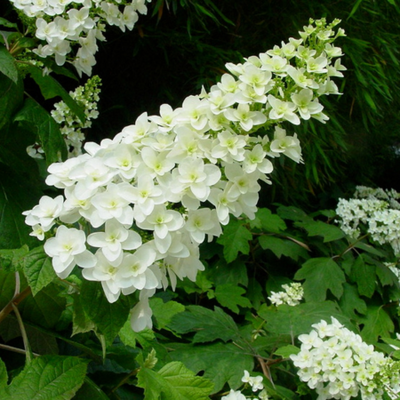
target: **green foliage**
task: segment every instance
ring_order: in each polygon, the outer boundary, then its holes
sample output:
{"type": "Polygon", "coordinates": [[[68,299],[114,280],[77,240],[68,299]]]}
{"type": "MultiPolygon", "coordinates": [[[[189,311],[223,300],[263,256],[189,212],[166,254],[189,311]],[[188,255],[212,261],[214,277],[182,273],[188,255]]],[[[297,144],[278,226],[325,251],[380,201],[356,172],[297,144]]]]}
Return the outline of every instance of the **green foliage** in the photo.
{"type": "MultiPolygon", "coordinates": [[[[225,61],[237,62],[285,40],[303,26],[310,16],[340,17],[348,36],[343,42],[347,70],[340,101],[330,97],[323,103],[331,119],[326,125],[311,121],[295,128],[302,144],[305,164],[296,166],[289,160],[277,159],[272,188],[264,189],[261,207],[252,221],[233,217],[219,239],[200,248],[205,271],[198,274],[196,282],[180,281],[174,294],[168,290],[149,300],[153,313],[154,330],[132,331],[129,311],[138,299],[136,293],[109,304],[98,283],[83,281],[78,271],[64,282],[55,276],[51,262],[23,222],[22,211],[30,209],[44,193],[45,166],[66,158],[66,148],[59,128],[48,111],[50,103],[61,97],[82,121],[86,117],[68,93],[69,79],[77,79],[71,71],[46,58],[43,63],[56,74],[44,76],[39,68],[20,63],[37,42],[17,31],[19,24],[0,18],[0,81],[0,337],[0,397],[6,399],[171,399],[219,399],[231,389],[243,389],[243,370],[263,376],[268,395],[276,399],[316,398],[295,379],[296,370],[287,358],[298,351],[297,335],[309,332],[314,323],[334,317],[374,345],[381,339],[400,348],[399,342],[390,338],[400,329],[398,313],[399,281],[385,263],[397,261],[391,250],[363,239],[354,243],[334,223],[334,212],[325,210],[311,214],[322,201],[324,207],[354,183],[379,180],[392,184],[386,172],[397,163],[399,108],[399,7],[395,1],[286,2],[285,7],[275,2],[158,0],[152,3],[152,10],[134,31],[123,36],[114,31],[97,65],[104,80],[103,118],[96,123],[89,139],[99,140],[112,135],[146,109],[151,116],[164,101],[178,106],[184,96],[198,92],[202,86],[210,87],[224,71],[225,61]],[[304,299],[298,306],[272,305],[269,296],[295,280],[303,282],[304,299]],[[26,155],[26,146],[40,140],[46,159],[37,163],[26,155]],[[271,200],[284,201],[292,206],[273,206],[271,200]],[[27,362],[30,349],[39,355],[27,362]],[[18,307],[21,325],[11,303],[18,307]],[[102,62],[101,58],[113,59],[113,63],[102,62]]],[[[387,354],[394,350],[387,345],[379,345],[387,354]]],[[[253,395],[248,387],[244,392],[253,395]]]]}
{"type": "Polygon", "coordinates": [[[191,371],[186,368],[181,362],[172,362],[165,365],[161,370],[157,372],[147,368],[141,368],[138,374],[138,386],[145,389],[145,400],[158,400],[160,397],[166,400],[184,400],[188,399],[201,400],[207,399],[212,390],[213,386],[210,381],[197,376],[191,371]]]}
{"type": "Polygon", "coordinates": [[[313,299],[317,301],[325,301],[328,288],[334,296],[338,299],[342,296],[343,290],[342,284],[346,281],[344,272],[340,268],[331,258],[312,258],[302,265],[302,268],[295,274],[294,279],[299,280],[305,280],[304,285],[304,296],[307,301],[311,301],[313,299]]]}
{"type": "Polygon", "coordinates": [[[45,400],[70,400],[82,384],[85,378],[87,363],[75,357],[48,356],[44,356],[35,359],[23,369],[17,377],[13,379],[10,385],[3,387],[0,393],[2,399],[6,400],[17,399],[32,399],[39,398],[45,400]]]}

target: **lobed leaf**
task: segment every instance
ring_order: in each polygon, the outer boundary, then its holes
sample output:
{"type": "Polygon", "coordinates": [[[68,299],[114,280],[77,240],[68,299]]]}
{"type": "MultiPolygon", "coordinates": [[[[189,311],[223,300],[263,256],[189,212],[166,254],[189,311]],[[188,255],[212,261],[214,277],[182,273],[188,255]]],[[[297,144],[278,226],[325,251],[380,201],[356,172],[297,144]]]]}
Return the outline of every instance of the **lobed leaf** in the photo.
{"type": "Polygon", "coordinates": [[[229,284],[220,285],[216,287],[215,292],[215,296],[217,300],[222,306],[226,307],[237,314],[239,313],[239,306],[246,308],[251,308],[252,304],[248,298],[243,296],[246,292],[246,290],[238,286],[233,285],[228,283],[229,284]]]}
{"type": "Polygon", "coordinates": [[[209,342],[220,339],[226,342],[237,337],[239,332],[236,324],[233,319],[220,308],[215,306],[214,311],[200,306],[188,306],[187,311],[175,315],[168,327],[172,330],[181,334],[191,332],[196,332],[193,339],[193,343],[200,343],[209,342]]]}
{"type": "Polygon", "coordinates": [[[53,281],[56,277],[52,264],[51,258],[43,251],[43,245],[35,248],[25,255],[22,262],[23,270],[28,282],[34,296],[44,287],[53,281]]]}
{"type": "Polygon", "coordinates": [[[326,293],[329,289],[335,297],[339,299],[343,293],[343,283],[346,282],[345,274],[335,261],[330,258],[323,258],[314,258],[310,259],[303,264],[301,269],[295,274],[294,279],[299,280],[305,280],[303,285],[304,291],[304,296],[307,301],[322,301],[326,299],[326,293]]]}
{"type": "Polygon", "coordinates": [[[5,400],[27,399],[32,400],[70,400],[83,383],[86,374],[87,362],[76,357],[48,356],[42,356],[32,360],[11,383],[8,387],[4,388],[0,393],[0,397],[5,400]]]}
{"type": "Polygon", "coordinates": [[[248,255],[250,250],[249,242],[252,238],[252,235],[248,229],[244,226],[244,222],[235,219],[231,219],[229,223],[224,229],[223,235],[218,238],[217,242],[224,246],[223,252],[225,260],[229,263],[233,261],[237,258],[239,251],[243,254],[248,255]]]}
{"type": "Polygon", "coordinates": [[[82,285],[81,292],[82,307],[86,314],[94,323],[100,332],[105,338],[106,344],[110,345],[126,321],[128,317],[130,309],[129,304],[126,298],[122,296],[116,303],[109,303],[103,292],[99,282],[90,282],[85,280],[82,285]]]}
{"type": "Polygon", "coordinates": [[[204,378],[211,380],[214,384],[213,393],[216,393],[222,389],[227,382],[232,389],[236,389],[242,385],[243,370],[253,371],[254,363],[253,355],[248,351],[251,349],[242,349],[230,343],[226,344],[218,343],[200,346],[185,344],[171,343],[168,348],[174,349],[170,354],[172,360],[182,361],[186,367],[196,373],[204,370],[204,378]]]}
{"type": "Polygon", "coordinates": [[[164,366],[161,370],[157,372],[147,368],[141,368],[138,374],[138,386],[145,390],[145,400],[157,400],[161,398],[165,400],[202,400],[209,399],[208,395],[212,393],[213,385],[209,380],[202,377],[197,376],[180,362],[171,362],[164,366]]]}
{"type": "Polygon", "coordinates": [[[18,81],[18,70],[16,66],[15,61],[13,57],[8,51],[5,46],[0,46],[0,72],[16,84],[18,81]]]}

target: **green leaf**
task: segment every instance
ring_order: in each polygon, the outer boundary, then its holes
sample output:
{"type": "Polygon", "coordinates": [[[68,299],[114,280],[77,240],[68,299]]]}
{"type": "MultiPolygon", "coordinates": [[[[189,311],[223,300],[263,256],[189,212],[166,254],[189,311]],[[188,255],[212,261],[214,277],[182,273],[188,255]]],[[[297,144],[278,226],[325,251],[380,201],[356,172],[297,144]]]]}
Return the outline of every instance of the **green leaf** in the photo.
{"type": "Polygon", "coordinates": [[[138,374],[138,386],[145,390],[145,400],[157,400],[161,398],[165,400],[202,400],[209,399],[208,395],[212,393],[213,385],[209,380],[202,377],[197,376],[180,362],[171,362],[164,366],[160,371],[156,372],[147,368],[141,368],[138,374]]]}
{"type": "Polygon", "coordinates": [[[87,362],[75,357],[47,356],[44,356],[33,359],[22,371],[11,383],[11,384],[0,393],[0,397],[4,400],[28,399],[33,400],[67,400],[71,399],[82,384],[86,374],[87,362]]]}
{"type": "Polygon", "coordinates": [[[225,342],[233,339],[237,337],[239,332],[234,320],[219,307],[215,307],[213,311],[200,306],[188,306],[187,311],[178,314],[174,316],[171,322],[168,326],[171,330],[181,334],[191,332],[196,332],[192,343],[201,343],[213,341],[217,339],[221,339],[225,342]]]}
{"type": "Polygon", "coordinates": [[[360,318],[361,323],[365,324],[361,332],[361,335],[366,342],[371,343],[375,343],[380,336],[385,337],[390,337],[392,332],[394,331],[394,326],[393,322],[382,306],[368,306],[366,317],[360,318]]]}
{"type": "Polygon", "coordinates": [[[264,235],[259,236],[258,240],[261,246],[265,250],[270,250],[274,253],[276,257],[281,258],[282,255],[289,257],[296,261],[300,258],[298,257],[307,258],[307,251],[302,247],[298,244],[292,241],[278,238],[274,236],[264,235]]]}
{"type": "Polygon", "coordinates": [[[344,314],[353,319],[358,320],[358,316],[353,312],[356,311],[362,314],[366,314],[367,310],[367,306],[364,300],[360,299],[357,288],[352,285],[345,283],[343,287],[344,291],[339,303],[342,310],[343,310],[344,314]]]}
{"type": "Polygon", "coordinates": [[[15,83],[4,75],[0,73],[0,129],[2,129],[10,124],[12,116],[17,109],[23,102],[23,93],[24,91],[23,82],[21,78],[15,83]]]}
{"type": "Polygon", "coordinates": [[[265,231],[278,233],[287,229],[286,225],[283,219],[277,215],[272,213],[269,209],[265,208],[260,208],[255,215],[255,219],[250,221],[250,225],[253,229],[255,227],[265,231]]]}
{"type": "Polygon", "coordinates": [[[4,26],[9,28],[13,28],[17,29],[18,25],[15,23],[13,23],[2,17],[0,17],[0,26],[4,26]]]}
{"type": "Polygon", "coordinates": [[[84,309],[82,305],[82,301],[80,293],[73,295],[73,327],[72,336],[81,333],[85,333],[94,330],[95,326],[94,322],[89,318],[84,309]]]}
{"type": "Polygon", "coordinates": [[[171,321],[173,316],[184,311],[185,311],[185,306],[177,302],[173,301],[168,301],[164,303],[163,299],[157,298],[152,298],[148,301],[153,312],[153,316],[155,319],[155,324],[158,329],[164,329],[171,321]]]}
{"type": "Polygon", "coordinates": [[[59,125],[44,108],[32,99],[27,98],[23,107],[16,115],[14,119],[16,121],[26,121],[38,137],[46,156],[46,160],[48,164],[59,161],[66,158],[67,154],[66,144],[61,134],[59,125]]]}
{"type": "Polygon", "coordinates": [[[215,291],[215,295],[218,302],[223,306],[238,314],[239,310],[238,305],[242,307],[251,308],[252,306],[248,298],[241,296],[246,293],[246,290],[238,286],[230,284],[223,284],[225,285],[220,285],[216,287],[215,291]]]}
{"type": "Polygon", "coordinates": [[[84,383],[77,392],[75,396],[74,395],[73,400],[109,400],[109,397],[101,390],[99,386],[95,384],[92,380],[87,377],[86,377],[84,381],[84,383]]]}
{"type": "Polygon", "coordinates": [[[374,293],[375,289],[376,271],[376,267],[366,263],[362,255],[359,255],[352,266],[351,275],[352,280],[357,284],[359,294],[367,297],[371,298],[374,293]]]}
{"type": "Polygon", "coordinates": [[[376,255],[380,257],[386,257],[386,254],[380,250],[371,245],[361,241],[354,244],[354,247],[360,249],[361,249],[372,254],[376,255]]]}
{"type": "Polygon", "coordinates": [[[326,293],[328,288],[336,298],[339,300],[343,293],[343,284],[346,280],[345,276],[341,268],[330,258],[314,258],[305,262],[300,270],[295,275],[294,279],[299,280],[306,279],[303,285],[304,291],[304,296],[307,301],[322,301],[326,299],[326,293]]]}
{"type": "Polygon", "coordinates": [[[23,269],[29,285],[32,290],[32,294],[35,296],[42,288],[46,286],[53,281],[56,277],[52,264],[51,258],[47,256],[43,249],[43,246],[39,246],[30,251],[23,259],[23,269]]]}
{"type": "Polygon", "coordinates": [[[6,366],[0,357],[0,390],[4,388],[7,384],[8,380],[8,376],[6,366]]]}
{"type": "Polygon", "coordinates": [[[114,303],[109,303],[105,295],[99,282],[90,282],[85,280],[82,285],[81,290],[82,307],[90,319],[94,322],[100,333],[104,335],[107,345],[110,345],[126,321],[128,317],[130,309],[129,304],[126,298],[122,297],[114,303]]]}
{"type": "Polygon", "coordinates": [[[247,292],[247,297],[250,301],[252,304],[253,308],[257,310],[260,307],[261,303],[265,301],[262,291],[262,287],[255,277],[251,277],[249,281],[247,292]]]}
{"type": "Polygon", "coordinates": [[[223,284],[229,283],[233,285],[241,285],[247,287],[248,283],[248,278],[246,264],[241,260],[236,260],[229,264],[228,264],[222,260],[218,262],[217,267],[208,271],[212,276],[212,280],[216,286],[223,284]]]}
{"type": "Polygon", "coordinates": [[[231,219],[229,223],[224,229],[223,235],[218,238],[217,242],[225,247],[224,248],[223,253],[226,261],[229,263],[233,261],[237,258],[239,251],[245,255],[249,254],[250,249],[249,242],[252,238],[252,235],[249,231],[244,225],[244,222],[235,219],[231,219]]]}
{"type": "Polygon", "coordinates": [[[16,84],[17,84],[18,80],[18,70],[15,64],[15,61],[13,57],[8,51],[5,47],[0,45],[0,72],[16,84]]]}
{"type": "Polygon", "coordinates": [[[8,272],[14,272],[20,269],[20,264],[24,257],[29,251],[29,247],[25,245],[18,249],[0,250],[0,268],[8,272]]]}
{"type": "Polygon", "coordinates": [[[14,296],[15,284],[15,273],[11,272],[7,272],[1,269],[0,270],[0,309],[3,309],[13,297],[14,296]]]}
{"type": "Polygon", "coordinates": [[[289,358],[291,354],[296,354],[300,352],[300,349],[297,347],[293,345],[287,345],[277,349],[274,353],[274,354],[279,356],[283,358],[289,358]]]}
{"type": "Polygon", "coordinates": [[[333,225],[330,225],[321,221],[310,220],[305,222],[295,222],[295,226],[303,228],[306,230],[309,236],[323,236],[324,240],[324,243],[340,239],[345,236],[344,232],[338,227],[333,225]]]}
{"type": "Polygon", "coordinates": [[[145,329],[139,332],[133,331],[131,327],[130,321],[128,320],[121,329],[119,333],[119,337],[124,344],[133,348],[136,348],[136,344],[137,342],[145,349],[149,348],[154,347],[154,343],[155,335],[153,331],[149,329],[145,329]]]}
{"type": "Polygon", "coordinates": [[[14,249],[19,248],[24,245],[34,247],[38,245],[38,240],[28,234],[32,231],[31,227],[25,224],[25,218],[22,214],[22,212],[32,208],[40,196],[41,192],[37,186],[37,180],[29,181],[26,177],[16,173],[6,166],[0,163],[0,248],[5,249],[14,249]]]}
{"type": "Polygon", "coordinates": [[[35,297],[29,296],[20,303],[19,308],[22,318],[41,326],[45,328],[54,328],[59,320],[60,317],[65,308],[65,299],[59,296],[60,288],[57,284],[51,283],[38,292],[35,297]]]}
{"type": "Polygon", "coordinates": [[[312,324],[317,323],[325,319],[329,324],[333,316],[348,327],[352,328],[348,318],[343,315],[337,305],[329,300],[322,302],[316,302],[302,303],[296,306],[281,305],[277,307],[262,305],[257,314],[266,321],[266,330],[271,333],[285,335],[290,334],[294,336],[310,332],[312,324]]]}
{"type": "Polygon", "coordinates": [[[40,88],[42,94],[45,100],[53,98],[58,96],[62,98],[62,99],[75,115],[83,122],[85,122],[86,118],[83,110],[62,86],[59,82],[49,75],[44,75],[41,69],[32,65],[28,70],[31,76],[40,88]]]}
{"type": "Polygon", "coordinates": [[[310,218],[304,211],[300,209],[293,206],[281,206],[277,209],[277,213],[281,218],[294,221],[302,221],[310,218]]]}
{"type": "Polygon", "coordinates": [[[168,347],[174,350],[170,354],[171,359],[183,362],[185,366],[196,373],[204,370],[204,378],[211,380],[214,384],[214,388],[213,393],[216,393],[222,389],[227,382],[232,389],[236,389],[242,385],[241,379],[243,375],[244,370],[252,371],[254,367],[254,359],[252,354],[246,349],[242,349],[230,343],[226,344],[220,343],[198,346],[194,345],[170,343],[168,347]]]}

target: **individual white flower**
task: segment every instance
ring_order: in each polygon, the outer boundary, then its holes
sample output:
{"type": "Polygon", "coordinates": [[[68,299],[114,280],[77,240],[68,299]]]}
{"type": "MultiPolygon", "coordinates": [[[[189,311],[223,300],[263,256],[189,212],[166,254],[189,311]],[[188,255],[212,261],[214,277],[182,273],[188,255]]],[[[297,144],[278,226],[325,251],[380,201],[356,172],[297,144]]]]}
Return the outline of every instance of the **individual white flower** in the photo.
{"type": "Polygon", "coordinates": [[[178,123],[176,119],[180,112],[180,109],[173,109],[170,105],[166,104],[162,104],[160,107],[160,116],[149,116],[149,120],[155,123],[159,126],[160,131],[168,132],[178,123]]]}
{"type": "Polygon", "coordinates": [[[267,118],[262,112],[258,111],[251,111],[248,104],[239,104],[237,109],[228,108],[224,112],[225,117],[231,121],[238,122],[244,131],[249,131],[256,125],[264,124],[267,120],[267,118]]]}
{"type": "Polygon", "coordinates": [[[282,119],[291,122],[292,124],[299,125],[300,121],[299,117],[295,113],[297,107],[294,103],[290,102],[283,101],[278,99],[272,95],[268,95],[268,101],[272,108],[269,113],[269,118],[274,120],[278,120],[282,119]]]}
{"type": "Polygon", "coordinates": [[[206,127],[208,120],[206,114],[209,107],[208,102],[204,100],[200,100],[198,96],[188,96],[183,102],[182,107],[177,117],[177,121],[181,122],[188,123],[197,131],[202,131],[206,127]]]}
{"type": "Polygon", "coordinates": [[[221,177],[221,171],[217,166],[210,164],[204,164],[203,159],[193,159],[188,157],[180,163],[176,172],[176,176],[177,184],[170,190],[175,193],[184,191],[186,189],[190,190],[191,194],[197,199],[204,202],[208,197],[210,192],[210,187],[217,183],[221,177]]]}
{"type": "Polygon", "coordinates": [[[184,227],[189,233],[194,242],[201,244],[205,240],[205,236],[209,234],[209,241],[211,241],[213,236],[219,237],[222,232],[222,230],[215,213],[217,212],[208,208],[202,208],[195,211],[188,212],[188,218],[184,226],[184,227]]]}
{"type": "Polygon", "coordinates": [[[52,257],[52,261],[53,267],[58,276],[63,279],[68,276],[76,264],[84,268],[89,268],[94,266],[96,260],[93,254],[86,249],[85,241],[86,237],[83,231],[73,228],[68,228],[62,225],[57,228],[56,236],[48,239],[43,247],[48,256],[52,257]]]}
{"type": "Polygon", "coordinates": [[[149,305],[148,296],[151,296],[155,291],[148,291],[142,290],[140,294],[140,300],[131,311],[130,323],[133,331],[138,332],[142,331],[147,328],[151,329],[153,325],[152,322],[152,311],[149,305]]]}
{"type": "Polygon", "coordinates": [[[212,157],[221,159],[225,161],[235,160],[238,161],[243,161],[244,157],[245,147],[247,143],[246,140],[246,136],[238,135],[234,132],[230,130],[225,130],[217,134],[217,138],[213,143],[212,153],[212,157]]]}
{"type": "Polygon", "coordinates": [[[135,290],[150,289],[158,288],[159,282],[157,277],[150,267],[155,262],[157,255],[155,248],[150,244],[144,244],[132,254],[125,254],[123,259],[119,267],[119,274],[121,278],[120,287],[124,289],[126,294],[127,288],[131,293],[135,290]]]}
{"type": "Polygon", "coordinates": [[[90,217],[93,226],[98,227],[106,221],[114,218],[122,224],[130,226],[133,222],[133,211],[129,204],[130,202],[125,198],[130,196],[130,185],[124,183],[116,184],[110,183],[105,191],[100,192],[93,197],[91,201],[96,210],[90,217]]]}
{"type": "Polygon", "coordinates": [[[28,225],[33,226],[39,224],[45,232],[49,230],[53,225],[55,219],[60,216],[63,210],[64,199],[62,195],[55,197],[54,199],[48,196],[44,196],[40,199],[39,204],[32,209],[33,210],[25,211],[21,214],[26,215],[25,222],[28,225]]]}
{"type": "Polygon", "coordinates": [[[120,223],[113,219],[111,220],[107,220],[105,224],[105,232],[96,232],[89,235],[87,239],[88,244],[94,247],[100,248],[108,261],[113,262],[120,258],[122,259],[123,250],[133,250],[138,248],[142,243],[141,237],[137,232],[127,229],[120,223]]]}
{"type": "Polygon", "coordinates": [[[306,120],[310,119],[311,115],[320,113],[323,109],[323,107],[317,100],[313,101],[313,93],[311,89],[302,89],[299,93],[292,94],[291,98],[294,104],[296,104],[298,111],[303,119],[306,120]]]}
{"type": "Polygon", "coordinates": [[[246,400],[246,397],[239,391],[235,391],[232,389],[231,389],[229,394],[225,396],[222,397],[221,400],[246,400]]]}

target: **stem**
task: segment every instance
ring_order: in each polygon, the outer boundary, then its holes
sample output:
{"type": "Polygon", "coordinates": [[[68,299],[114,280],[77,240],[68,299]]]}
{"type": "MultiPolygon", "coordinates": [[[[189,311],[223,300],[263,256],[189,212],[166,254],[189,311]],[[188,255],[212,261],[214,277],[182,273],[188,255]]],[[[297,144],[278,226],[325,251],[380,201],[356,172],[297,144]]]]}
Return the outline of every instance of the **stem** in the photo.
{"type": "Polygon", "coordinates": [[[26,353],[26,363],[29,364],[32,360],[32,354],[28,339],[24,325],[21,316],[17,307],[14,303],[11,303],[13,309],[18,321],[21,333],[23,340],[24,346],[26,353]]]}
{"type": "Polygon", "coordinates": [[[131,377],[135,375],[139,372],[140,368],[137,368],[130,373],[125,376],[110,392],[110,393],[114,393],[117,389],[128,381],[131,377]]]}
{"type": "MultiPolygon", "coordinates": [[[[2,349],[11,351],[17,353],[26,355],[25,354],[27,353],[26,350],[18,348],[4,344],[0,344],[0,348],[2,349]]],[[[32,353],[35,357],[39,357],[40,355],[36,353],[32,353]]]]}
{"type": "Polygon", "coordinates": [[[13,305],[16,306],[30,294],[31,294],[31,289],[28,285],[28,287],[24,289],[21,293],[19,293],[13,297],[10,301],[0,312],[0,324],[8,315],[13,309],[13,305]]]}
{"type": "Polygon", "coordinates": [[[257,359],[262,369],[264,375],[272,384],[274,387],[274,383],[270,374],[269,369],[269,368],[261,357],[257,357],[257,359]]]}

